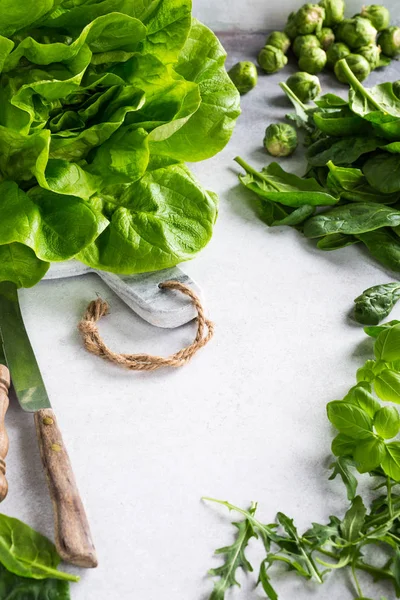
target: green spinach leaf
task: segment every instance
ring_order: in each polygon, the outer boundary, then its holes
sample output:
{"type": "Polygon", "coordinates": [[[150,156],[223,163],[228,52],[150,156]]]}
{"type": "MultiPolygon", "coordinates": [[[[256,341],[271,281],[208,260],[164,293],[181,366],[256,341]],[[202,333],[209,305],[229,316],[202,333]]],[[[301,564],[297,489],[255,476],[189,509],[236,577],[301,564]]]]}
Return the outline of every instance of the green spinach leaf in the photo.
{"type": "Polygon", "coordinates": [[[389,315],[397,301],[400,299],[400,283],[390,283],[388,284],[378,285],[367,289],[359,296],[355,300],[354,317],[357,322],[367,325],[376,325],[389,315]]]}

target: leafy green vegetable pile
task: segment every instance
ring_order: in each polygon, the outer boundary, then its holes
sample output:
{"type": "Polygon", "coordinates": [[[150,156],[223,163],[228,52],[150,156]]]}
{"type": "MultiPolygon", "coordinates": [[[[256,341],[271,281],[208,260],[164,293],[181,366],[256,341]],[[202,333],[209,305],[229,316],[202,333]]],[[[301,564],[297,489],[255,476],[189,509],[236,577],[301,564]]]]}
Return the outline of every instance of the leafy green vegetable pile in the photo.
{"type": "Polygon", "coordinates": [[[0,4],[0,280],[12,280],[20,286],[33,286],[45,273],[51,261],[62,261],[74,257],[93,267],[124,274],[162,269],[190,258],[209,241],[217,213],[216,196],[202,188],[183,162],[208,159],[222,149],[228,141],[240,111],[238,94],[224,68],[226,54],[213,33],[191,17],[191,0],[15,0],[0,4]]]}
{"type": "Polygon", "coordinates": [[[5,600],[70,600],[69,581],[78,581],[79,577],[57,570],[60,559],[53,544],[45,537],[17,519],[0,514],[0,599],[5,600]]]}
{"type": "Polygon", "coordinates": [[[320,583],[324,582],[328,574],[343,569],[349,570],[354,580],[354,598],[366,600],[362,592],[358,572],[362,571],[370,575],[374,582],[386,581],[392,584],[396,597],[400,597],[400,437],[400,413],[390,402],[400,404],[400,322],[394,322],[366,328],[366,333],[375,339],[374,348],[375,360],[369,360],[357,372],[357,383],[342,400],[330,402],[327,407],[328,418],[338,431],[332,443],[332,451],[335,456],[330,479],[340,476],[346,487],[350,505],[342,518],[331,516],[327,524],[312,523],[312,527],[301,535],[297,530],[292,519],[279,511],[276,524],[265,524],[255,517],[257,505],[253,504],[249,510],[244,510],[224,501],[204,498],[221,504],[245,517],[243,521],[234,524],[237,529],[236,539],[232,545],[219,549],[216,553],[224,556],[224,563],[210,572],[217,580],[209,600],[224,600],[226,591],[238,584],[236,577],[237,568],[249,573],[253,568],[246,556],[246,548],[252,538],[258,539],[264,549],[265,557],[260,564],[258,582],[270,600],[278,600],[278,595],[271,581],[273,564],[282,564],[302,578],[320,583]],[[369,473],[373,482],[373,500],[370,504],[370,489],[366,490],[367,501],[357,494],[358,481],[357,473],[369,473]]]}
{"type": "Polygon", "coordinates": [[[388,268],[400,272],[400,99],[397,83],[386,83],[367,89],[359,82],[343,60],[343,68],[351,88],[348,101],[332,94],[321,95],[313,107],[304,105],[285,84],[280,84],[295,106],[296,114],[289,117],[298,125],[307,131],[307,152],[308,168],[305,177],[300,177],[286,172],[275,162],[258,172],[240,158],[235,159],[247,172],[239,176],[241,183],[247,188],[256,193],[261,200],[261,217],[269,226],[290,225],[303,232],[307,238],[318,240],[316,245],[322,250],[333,250],[357,243],[363,244],[375,258],[388,268]]]}

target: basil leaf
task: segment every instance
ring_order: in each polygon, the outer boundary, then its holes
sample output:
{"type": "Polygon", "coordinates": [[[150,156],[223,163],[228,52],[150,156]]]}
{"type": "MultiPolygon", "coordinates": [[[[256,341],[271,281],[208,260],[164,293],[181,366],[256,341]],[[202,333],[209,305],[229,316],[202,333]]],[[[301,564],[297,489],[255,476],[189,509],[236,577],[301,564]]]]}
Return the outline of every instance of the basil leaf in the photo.
{"type": "Polygon", "coordinates": [[[390,439],[394,437],[399,433],[400,429],[400,416],[398,410],[394,407],[383,407],[375,413],[374,422],[374,427],[376,431],[382,438],[386,439],[390,439]]]}
{"type": "Polygon", "coordinates": [[[371,389],[370,385],[364,383],[360,383],[353,387],[352,387],[343,399],[343,401],[357,406],[368,414],[373,419],[375,414],[380,408],[380,404],[371,393],[371,389]]]}
{"type": "Polygon", "coordinates": [[[382,324],[378,326],[369,326],[364,328],[365,333],[371,337],[376,338],[377,338],[381,332],[388,328],[392,327],[392,326],[400,324],[400,321],[396,320],[394,320],[382,324]]]}
{"type": "Polygon", "coordinates": [[[380,398],[385,401],[394,402],[400,404],[400,374],[394,371],[389,369],[384,369],[374,380],[374,387],[375,391],[380,398]]]}
{"type": "Polygon", "coordinates": [[[358,470],[361,473],[366,473],[372,471],[378,467],[383,459],[385,454],[385,445],[382,440],[375,436],[371,436],[370,438],[359,441],[355,447],[353,456],[358,470]]]}
{"type": "Polygon", "coordinates": [[[331,422],[339,431],[347,436],[359,439],[369,438],[372,431],[372,419],[364,410],[350,403],[339,401],[333,401],[327,404],[327,411],[328,417],[331,422]]]}
{"type": "Polygon", "coordinates": [[[396,303],[400,298],[400,284],[396,283],[390,283],[388,284],[374,286],[366,290],[354,300],[355,304],[354,315],[356,321],[363,324],[376,325],[382,320],[388,316],[396,303]]]}
{"type": "Polygon", "coordinates": [[[305,236],[310,238],[319,237],[330,234],[340,233],[350,235],[358,235],[388,226],[396,226],[400,224],[400,211],[395,209],[384,206],[371,203],[356,203],[343,206],[335,207],[311,218],[306,223],[304,229],[305,236]]]}
{"type": "Polygon", "coordinates": [[[374,353],[377,359],[387,362],[392,362],[400,359],[400,325],[394,325],[393,327],[385,328],[379,335],[374,344],[374,353]]]}
{"type": "Polygon", "coordinates": [[[352,502],[352,505],[347,512],[341,525],[341,532],[344,539],[352,543],[356,541],[360,535],[365,519],[366,513],[366,509],[360,496],[356,496],[352,502]]]}
{"type": "Polygon", "coordinates": [[[382,461],[382,468],[387,475],[396,481],[400,481],[400,442],[392,442],[387,444],[386,443],[385,451],[386,449],[385,455],[382,461]]]}

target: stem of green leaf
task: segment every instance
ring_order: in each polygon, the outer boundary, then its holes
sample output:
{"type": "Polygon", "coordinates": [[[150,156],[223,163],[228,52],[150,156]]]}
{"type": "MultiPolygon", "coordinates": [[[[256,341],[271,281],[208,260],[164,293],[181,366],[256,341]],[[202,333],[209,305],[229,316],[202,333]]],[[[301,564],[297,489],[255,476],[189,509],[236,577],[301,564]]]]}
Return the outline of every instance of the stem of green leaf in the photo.
{"type": "Polygon", "coordinates": [[[393,519],[393,515],[394,511],[393,512],[392,492],[392,486],[390,477],[388,475],[387,480],[387,488],[388,504],[389,514],[391,519],[393,519]]]}
{"type": "Polygon", "coordinates": [[[247,163],[240,157],[235,157],[234,160],[236,162],[248,173],[250,173],[259,179],[268,183],[271,187],[275,188],[278,192],[281,191],[279,187],[275,185],[273,181],[259,172],[253,167],[247,163]]]}
{"type": "Polygon", "coordinates": [[[362,96],[366,98],[370,104],[374,106],[377,110],[382,111],[381,105],[377,102],[375,100],[364,87],[361,83],[355,76],[348,65],[345,59],[341,59],[339,62],[343,70],[346,77],[347,81],[351,86],[354,89],[359,92],[362,96]]]}
{"type": "Polygon", "coordinates": [[[351,567],[352,573],[356,588],[358,596],[362,599],[363,595],[358,578],[357,577],[356,570],[355,561],[353,561],[351,567]]]}
{"type": "Polygon", "coordinates": [[[293,99],[294,101],[300,105],[302,109],[306,112],[308,111],[308,107],[300,100],[286,83],[282,82],[279,84],[282,90],[286,93],[288,97],[293,99]]]}

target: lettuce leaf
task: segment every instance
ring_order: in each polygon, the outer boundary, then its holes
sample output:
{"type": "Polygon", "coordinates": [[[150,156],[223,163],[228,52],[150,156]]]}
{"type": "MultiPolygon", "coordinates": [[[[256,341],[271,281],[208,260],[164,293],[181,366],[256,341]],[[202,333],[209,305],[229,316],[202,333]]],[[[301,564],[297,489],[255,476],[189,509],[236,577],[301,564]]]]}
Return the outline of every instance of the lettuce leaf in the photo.
{"type": "Polygon", "coordinates": [[[40,0],[27,4],[21,0],[5,0],[0,10],[0,280],[12,280],[19,286],[32,286],[43,277],[51,262],[76,258],[93,267],[126,274],[162,269],[192,258],[210,239],[217,213],[216,195],[204,190],[183,163],[208,159],[221,150],[228,142],[240,111],[238,94],[225,70],[225,51],[209,29],[191,17],[191,0],[40,0]]]}

